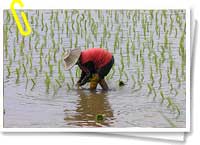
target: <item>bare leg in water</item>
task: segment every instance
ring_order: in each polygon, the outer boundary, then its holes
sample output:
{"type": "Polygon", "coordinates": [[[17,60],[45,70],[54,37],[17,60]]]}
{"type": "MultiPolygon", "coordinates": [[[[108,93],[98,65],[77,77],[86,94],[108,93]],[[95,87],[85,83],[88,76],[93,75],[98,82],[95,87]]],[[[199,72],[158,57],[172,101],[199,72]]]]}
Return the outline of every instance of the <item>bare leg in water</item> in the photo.
{"type": "Polygon", "coordinates": [[[104,79],[98,80],[100,79],[98,74],[94,74],[96,75],[93,75],[93,77],[90,82],[90,88],[91,90],[95,90],[98,84],[99,83],[103,90],[108,90],[109,89],[107,84],[105,80],[104,79]]]}
{"type": "Polygon", "coordinates": [[[109,89],[107,84],[105,80],[103,79],[102,78],[99,82],[99,83],[102,88],[102,89],[107,91],[109,89]]]}

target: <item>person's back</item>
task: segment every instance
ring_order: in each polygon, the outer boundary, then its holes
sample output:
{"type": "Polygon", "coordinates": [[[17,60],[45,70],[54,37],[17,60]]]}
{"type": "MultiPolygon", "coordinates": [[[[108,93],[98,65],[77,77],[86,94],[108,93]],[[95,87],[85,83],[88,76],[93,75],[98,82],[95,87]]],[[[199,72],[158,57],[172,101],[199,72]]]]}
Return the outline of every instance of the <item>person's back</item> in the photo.
{"type": "Polygon", "coordinates": [[[84,64],[88,62],[93,62],[96,70],[97,69],[98,69],[104,66],[111,60],[112,56],[112,54],[108,51],[104,49],[100,48],[92,48],[85,50],[81,52],[80,60],[82,64],[84,64]]]}

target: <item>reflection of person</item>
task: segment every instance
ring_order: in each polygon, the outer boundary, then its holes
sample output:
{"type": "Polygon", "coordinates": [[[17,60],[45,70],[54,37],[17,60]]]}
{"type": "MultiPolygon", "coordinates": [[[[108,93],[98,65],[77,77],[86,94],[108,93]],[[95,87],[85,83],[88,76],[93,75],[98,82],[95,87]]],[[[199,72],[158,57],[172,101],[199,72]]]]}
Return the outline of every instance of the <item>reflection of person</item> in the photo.
{"type": "Polygon", "coordinates": [[[64,119],[67,123],[68,125],[77,126],[97,127],[107,126],[111,126],[111,125],[113,122],[113,113],[109,103],[107,99],[106,94],[105,92],[95,93],[97,92],[84,92],[84,90],[77,90],[79,97],[75,111],[72,115],[71,112],[69,112],[65,111],[66,115],[64,119]],[[104,119],[100,121],[96,120],[96,117],[99,115],[103,115],[104,117],[103,116],[104,119]]]}
{"type": "Polygon", "coordinates": [[[87,83],[88,82],[90,82],[90,89],[94,90],[97,86],[99,83],[103,90],[108,90],[108,86],[106,82],[105,81],[104,77],[108,74],[112,67],[114,63],[114,58],[112,54],[108,51],[102,48],[92,48],[82,51],[80,49],[76,48],[77,49],[72,49],[65,52],[64,57],[66,71],[67,70],[71,69],[76,63],[79,66],[82,71],[82,73],[79,81],[77,82],[77,86],[81,86],[87,83]]]}

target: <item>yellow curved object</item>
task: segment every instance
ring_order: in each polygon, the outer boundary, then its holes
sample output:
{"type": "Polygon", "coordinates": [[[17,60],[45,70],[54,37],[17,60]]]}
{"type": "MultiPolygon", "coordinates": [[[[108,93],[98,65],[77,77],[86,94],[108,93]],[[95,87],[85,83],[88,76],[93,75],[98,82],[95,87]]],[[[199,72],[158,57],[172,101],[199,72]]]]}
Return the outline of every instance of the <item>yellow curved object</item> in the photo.
{"type": "Polygon", "coordinates": [[[23,36],[27,36],[30,35],[31,31],[32,33],[32,30],[29,23],[28,22],[27,18],[24,12],[21,12],[22,18],[25,24],[27,30],[25,32],[22,26],[22,24],[21,24],[16,12],[14,7],[16,3],[17,4],[18,4],[22,7],[24,6],[23,2],[20,0],[13,0],[10,6],[11,11],[16,22],[18,28],[20,32],[23,36]]]}

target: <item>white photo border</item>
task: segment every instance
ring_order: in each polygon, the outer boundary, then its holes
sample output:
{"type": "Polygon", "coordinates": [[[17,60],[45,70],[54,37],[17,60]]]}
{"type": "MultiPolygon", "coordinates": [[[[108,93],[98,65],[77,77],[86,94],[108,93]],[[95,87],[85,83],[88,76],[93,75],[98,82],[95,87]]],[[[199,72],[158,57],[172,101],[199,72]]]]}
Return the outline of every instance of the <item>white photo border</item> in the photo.
{"type": "MultiPolygon", "coordinates": [[[[125,9],[134,10],[147,9],[145,10],[152,9],[182,9],[186,10],[186,127],[184,128],[142,128],[138,127],[118,128],[114,128],[110,127],[106,128],[3,128],[3,71],[3,9],[9,9],[9,6],[12,0],[8,0],[10,1],[5,1],[2,8],[0,8],[0,47],[1,45],[0,54],[0,94],[1,98],[0,103],[0,117],[1,115],[0,123],[1,131],[6,132],[190,132],[190,98],[190,42],[190,10],[186,4],[181,4],[178,6],[174,6],[173,3],[167,5],[161,4],[166,2],[162,1],[160,3],[160,8],[156,3],[156,7],[148,1],[142,0],[142,2],[136,2],[140,4],[135,4],[133,3],[137,1],[132,0],[133,2],[126,0],[121,1],[117,1],[118,5],[114,5],[110,2],[113,2],[117,0],[106,0],[108,1],[100,0],[93,0],[92,2],[89,0],[60,0],[55,3],[55,0],[49,0],[47,6],[45,3],[41,3],[41,0],[30,1],[26,0],[22,0],[24,3],[24,9],[125,9]],[[145,1],[145,6],[141,4],[145,1]],[[69,4],[65,6],[62,4],[67,4],[67,1],[69,4]],[[36,3],[40,2],[40,4],[36,3]]],[[[159,0],[154,0],[157,1],[159,0]]]]}

